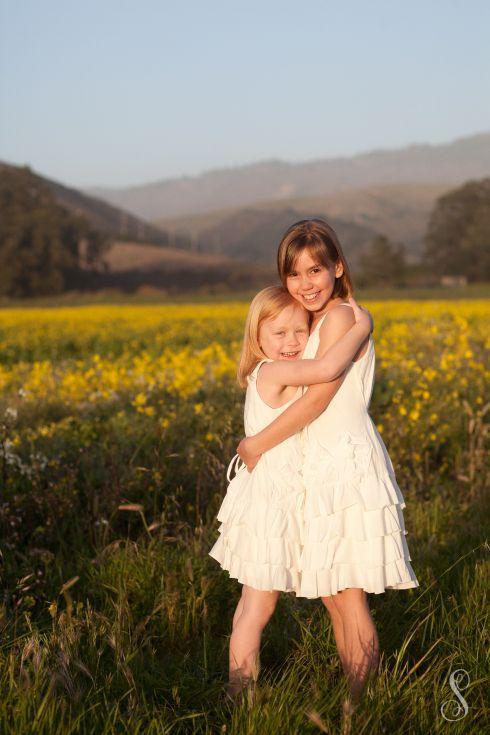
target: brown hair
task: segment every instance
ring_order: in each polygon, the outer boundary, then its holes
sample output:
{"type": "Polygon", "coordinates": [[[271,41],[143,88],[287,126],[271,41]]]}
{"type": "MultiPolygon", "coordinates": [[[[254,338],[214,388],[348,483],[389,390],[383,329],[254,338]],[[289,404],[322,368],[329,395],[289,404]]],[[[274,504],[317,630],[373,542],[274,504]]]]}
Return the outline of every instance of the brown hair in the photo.
{"type": "Polygon", "coordinates": [[[294,269],[294,265],[298,257],[303,250],[308,249],[312,257],[317,258],[324,266],[329,267],[336,264],[340,261],[343,267],[343,274],[335,280],[332,298],[338,297],[345,298],[354,292],[348,265],[337,236],[333,229],[325,220],[318,218],[301,220],[291,225],[284,235],[280,243],[277,256],[277,262],[279,277],[286,288],[288,274],[294,269]]]}
{"type": "Polygon", "coordinates": [[[276,318],[284,308],[293,304],[302,308],[296,299],[282,286],[270,286],[263,289],[255,296],[250,305],[245,326],[242,351],[237,373],[238,384],[242,387],[247,387],[247,379],[260,360],[267,358],[259,345],[259,332],[261,324],[266,320],[276,318]]]}

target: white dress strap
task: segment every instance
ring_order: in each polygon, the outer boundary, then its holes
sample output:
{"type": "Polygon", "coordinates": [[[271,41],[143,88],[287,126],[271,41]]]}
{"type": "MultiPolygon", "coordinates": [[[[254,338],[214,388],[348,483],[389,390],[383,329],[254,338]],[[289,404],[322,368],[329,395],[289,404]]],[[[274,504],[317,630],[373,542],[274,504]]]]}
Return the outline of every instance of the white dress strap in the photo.
{"type": "Polygon", "coordinates": [[[260,360],[255,367],[248,377],[250,381],[256,381],[258,371],[262,365],[263,364],[267,362],[273,362],[271,359],[265,358],[261,360],[260,360]]]}

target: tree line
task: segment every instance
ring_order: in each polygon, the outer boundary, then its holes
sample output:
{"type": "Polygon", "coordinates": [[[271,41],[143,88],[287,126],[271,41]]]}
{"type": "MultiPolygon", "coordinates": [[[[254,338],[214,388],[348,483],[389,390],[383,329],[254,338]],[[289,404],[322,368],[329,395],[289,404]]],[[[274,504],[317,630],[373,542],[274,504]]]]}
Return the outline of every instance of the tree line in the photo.
{"type": "Polygon", "coordinates": [[[404,244],[391,242],[384,234],[377,235],[360,256],[359,269],[356,279],[360,286],[385,286],[430,285],[440,282],[441,278],[461,278],[470,282],[490,282],[490,177],[480,180],[470,181],[458,188],[447,193],[438,199],[431,213],[424,242],[424,249],[419,264],[407,263],[406,250],[404,244]]]}

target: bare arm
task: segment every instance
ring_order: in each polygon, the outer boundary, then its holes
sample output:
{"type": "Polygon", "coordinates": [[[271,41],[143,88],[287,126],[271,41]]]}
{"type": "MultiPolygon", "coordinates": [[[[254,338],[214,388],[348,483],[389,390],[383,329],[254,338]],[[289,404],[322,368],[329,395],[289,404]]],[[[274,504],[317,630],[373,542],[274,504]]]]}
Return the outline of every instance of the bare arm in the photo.
{"type": "MultiPolygon", "coordinates": [[[[349,300],[353,309],[355,324],[339,339],[325,351],[323,355],[314,359],[307,359],[290,362],[278,360],[267,364],[262,368],[262,379],[265,383],[282,386],[292,386],[309,385],[333,381],[345,371],[351,362],[372,329],[372,321],[368,311],[360,307],[351,297],[349,300]]],[[[322,354],[319,349],[318,354],[322,354]]]]}
{"type": "MultiPolygon", "coordinates": [[[[260,455],[296,433],[325,410],[341,385],[345,376],[345,371],[341,376],[330,382],[312,385],[301,398],[295,401],[278,417],[270,424],[257,434],[242,440],[237,448],[237,452],[250,469],[256,464],[260,455]]],[[[321,356],[353,326],[354,318],[352,311],[339,308],[332,311],[326,318],[320,329],[320,342],[316,356],[321,356]]]]}

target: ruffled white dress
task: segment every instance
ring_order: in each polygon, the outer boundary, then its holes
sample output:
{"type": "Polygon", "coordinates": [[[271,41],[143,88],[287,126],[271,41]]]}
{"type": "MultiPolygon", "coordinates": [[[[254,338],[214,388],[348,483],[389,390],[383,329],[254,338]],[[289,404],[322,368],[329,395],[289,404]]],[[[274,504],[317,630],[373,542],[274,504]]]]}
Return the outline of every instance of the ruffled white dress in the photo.
{"type": "MultiPolygon", "coordinates": [[[[297,596],[312,598],[332,595],[348,587],[361,588],[370,593],[381,593],[386,589],[416,588],[419,584],[411,565],[402,510],[406,505],[385,445],[368,412],[374,382],[375,356],[373,340],[370,336],[368,347],[364,355],[349,366],[343,382],[327,408],[301,432],[304,456],[302,475],[306,491],[302,516],[304,541],[300,561],[300,584],[297,596]]],[[[319,343],[319,331],[326,314],[311,332],[303,358],[315,358],[319,343]]]]}
{"type": "MultiPolygon", "coordinates": [[[[262,455],[251,474],[234,456],[228,468],[229,485],[217,517],[220,522],[218,539],[209,553],[233,578],[258,590],[294,592],[298,597],[315,598],[332,595],[348,587],[361,588],[370,593],[382,593],[386,588],[405,589],[420,586],[411,565],[402,509],[406,506],[388,452],[368,412],[374,382],[375,358],[373,341],[370,336],[367,352],[348,368],[343,382],[326,410],[303,430],[262,455]],[[237,473],[230,481],[230,474],[236,461],[237,473]]],[[[260,398],[255,379],[264,359],[257,366],[249,378],[245,402],[244,420],[246,436],[254,435],[269,424],[306,390],[299,388],[294,398],[279,408],[271,408],[260,398]]],[[[321,319],[310,335],[303,358],[314,358],[318,348],[321,319]]]]}
{"type": "MultiPolygon", "coordinates": [[[[218,539],[209,553],[230,575],[241,583],[259,590],[272,591],[298,592],[301,586],[300,563],[303,546],[303,509],[305,490],[300,473],[302,460],[301,437],[298,433],[263,454],[251,474],[244,465],[239,466],[239,459],[237,455],[232,459],[228,468],[227,478],[230,482],[217,516],[220,522],[218,539]],[[230,480],[230,475],[236,461],[237,474],[230,480]]],[[[269,424],[297,398],[301,395],[301,387],[290,401],[278,408],[269,407],[261,398],[258,392],[256,382],[258,372],[262,364],[269,360],[261,360],[249,377],[245,400],[244,416],[245,434],[249,436],[257,433],[269,424]]]]}

